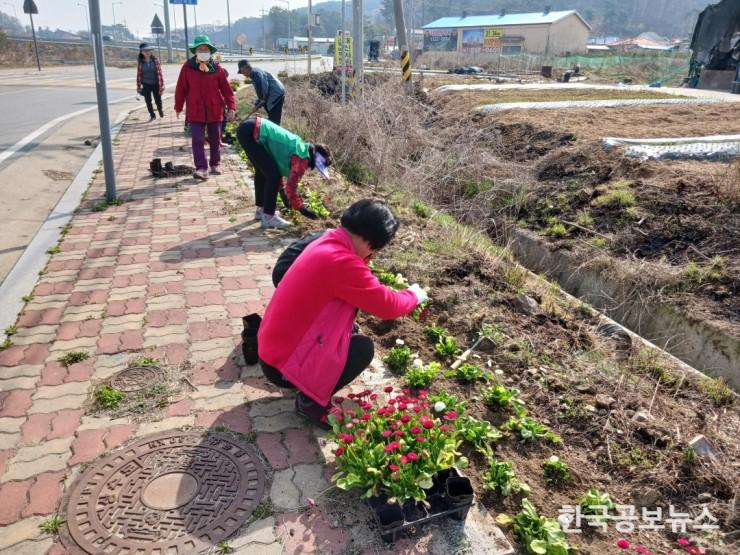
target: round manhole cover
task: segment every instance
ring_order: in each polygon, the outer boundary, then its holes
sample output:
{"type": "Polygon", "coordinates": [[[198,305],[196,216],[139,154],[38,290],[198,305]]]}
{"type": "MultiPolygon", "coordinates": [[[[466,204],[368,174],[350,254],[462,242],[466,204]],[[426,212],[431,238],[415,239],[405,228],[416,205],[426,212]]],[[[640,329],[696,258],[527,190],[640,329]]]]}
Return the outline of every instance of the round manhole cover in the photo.
{"type": "Polygon", "coordinates": [[[82,475],[71,491],[67,507],[67,523],[70,537],[84,553],[191,554],[206,551],[231,535],[245,523],[261,499],[264,488],[264,472],[253,449],[239,444],[224,434],[172,433],[154,436],[136,443],[98,462],[82,475]]]}
{"type": "Polygon", "coordinates": [[[157,367],[149,366],[144,366],[140,367],[130,367],[114,374],[110,381],[110,386],[126,393],[131,393],[140,391],[156,383],[161,382],[164,378],[165,374],[163,370],[157,367]]]}

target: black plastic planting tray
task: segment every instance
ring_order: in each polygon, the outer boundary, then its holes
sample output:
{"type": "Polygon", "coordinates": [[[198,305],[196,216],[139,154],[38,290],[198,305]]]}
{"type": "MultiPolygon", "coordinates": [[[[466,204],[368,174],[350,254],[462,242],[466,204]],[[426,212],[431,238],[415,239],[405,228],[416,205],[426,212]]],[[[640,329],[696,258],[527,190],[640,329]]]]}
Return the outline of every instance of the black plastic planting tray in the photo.
{"type": "Polygon", "coordinates": [[[402,505],[387,502],[388,496],[384,494],[369,499],[368,504],[372,512],[384,541],[395,542],[401,534],[407,531],[416,531],[420,527],[428,523],[448,517],[460,521],[464,521],[474,500],[473,490],[469,478],[463,476],[454,468],[439,472],[433,479],[433,487],[427,491],[427,501],[431,507],[427,509],[423,504],[410,500],[402,505]]]}

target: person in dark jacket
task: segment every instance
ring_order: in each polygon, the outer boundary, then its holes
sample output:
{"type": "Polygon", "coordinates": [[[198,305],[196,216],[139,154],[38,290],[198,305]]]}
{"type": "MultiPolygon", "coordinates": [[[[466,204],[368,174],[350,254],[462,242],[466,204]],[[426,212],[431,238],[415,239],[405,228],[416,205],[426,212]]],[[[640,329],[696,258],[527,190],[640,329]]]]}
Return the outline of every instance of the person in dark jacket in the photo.
{"type": "Polygon", "coordinates": [[[257,96],[254,108],[255,111],[264,106],[268,115],[269,120],[279,125],[281,122],[282,112],[285,96],[285,89],[280,80],[267,71],[252,67],[248,60],[243,59],[238,62],[238,71],[247,78],[251,79],[257,96]]]}
{"type": "Polygon", "coordinates": [[[153,54],[153,47],[146,43],[141,43],[139,47],[140,51],[138,56],[137,75],[137,94],[144,96],[147,108],[150,115],[150,121],[156,119],[152,101],[153,96],[160,118],[164,116],[162,106],[162,101],[161,97],[165,89],[165,85],[161,66],[159,61],[153,54]]]}
{"type": "Polygon", "coordinates": [[[212,175],[221,175],[220,164],[220,150],[221,124],[224,118],[224,105],[227,109],[226,118],[232,120],[236,118],[236,101],[224,69],[212,58],[217,49],[206,35],[198,35],[189,49],[194,55],[182,66],[175,91],[175,110],[179,119],[184,106],[187,106],[187,120],[191,126],[192,146],[195,167],[194,178],[201,180],[208,179],[208,163],[205,156],[205,137],[207,132],[210,151],[210,166],[212,175]]]}
{"type": "Polygon", "coordinates": [[[282,179],[287,178],[285,189],[290,207],[309,218],[316,219],[316,214],[304,206],[297,189],[301,179],[307,169],[315,169],[329,180],[328,167],[332,160],[327,146],[305,142],[297,135],[262,117],[248,118],[237,128],[237,139],[255,169],[254,181],[256,210],[254,219],[261,220],[262,228],[282,229],[290,226],[289,222],[281,218],[276,212],[276,207],[278,191],[283,188],[282,179]]]}

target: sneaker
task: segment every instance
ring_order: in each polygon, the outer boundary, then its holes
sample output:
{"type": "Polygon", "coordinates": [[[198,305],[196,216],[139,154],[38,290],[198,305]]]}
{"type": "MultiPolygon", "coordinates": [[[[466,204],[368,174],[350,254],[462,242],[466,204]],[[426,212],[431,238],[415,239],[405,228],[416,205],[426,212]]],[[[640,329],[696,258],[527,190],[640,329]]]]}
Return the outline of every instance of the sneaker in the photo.
{"type": "Polygon", "coordinates": [[[150,118],[149,120],[150,122],[155,120],[156,119],[156,115],[152,113],[151,115],[150,113],[150,118]]]}
{"type": "Polygon", "coordinates": [[[262,220],[263,214],[263,208],[258,206],[255,210],[255,215],[254,219],[260,221],[262,220]]]}
{"type": "Polygon", "coordinates": [[[261,223],[261,227],[264,229],[284,229],[289,227],[293,224],[283,219],[278,215],[269,215],[263,213],[261,223]]]}
{"type": "Polygon", "coordinates": [[[210,170],[211,175],[222,175],[222,172],[219,165],[215,165],[217,166],[212,166],[210,170]]]}
{"type": "Polygon", "coordinates": [[[295,411],[300,415],[304,417],[320,428],[328,430],[330,427],[327,419],[332,405],[322,406],[317,403],[302,393],[298,393],[295,399],[295,411]]]}
{"type": "Polygon", "coordinates": [[[208,175],[206,171],[204,170],[197,170],[193,173],[193,177],[197,180],[205,181],[208,179],[208,175]]]}

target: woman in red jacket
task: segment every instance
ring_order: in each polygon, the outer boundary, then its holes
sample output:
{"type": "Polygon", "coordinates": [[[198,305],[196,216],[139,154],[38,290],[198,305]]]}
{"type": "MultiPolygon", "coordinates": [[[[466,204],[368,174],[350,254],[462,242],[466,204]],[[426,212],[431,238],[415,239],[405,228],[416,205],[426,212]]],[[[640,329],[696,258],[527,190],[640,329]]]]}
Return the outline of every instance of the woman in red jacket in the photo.
{"type": "Polygon", "coordinates": [[[220,148],[221,126],[224,116],[224,104],[227,109],[227,119],[234,119],[236,107],[235,98],[224,69],[214,61],[212,56],[217,50],[205,34],[196,37],[190,49],[195,55],[182,66],[175,92],[175,110],[179,118],[185,104],[187,109],[187,120],[190,124],[192,135],[192,147],[195,167],[194,178],[205,181],[208,177],[208,163],[205,156],[205,137],[207,132],[210,150],[211,175],[220,175],[220,148]]]}
{"type": "Polygon", "coordinates": [[[270,381],[282,387],[297,388],[296,412],[325,427],[332,394],[354,380],[372,361],[375,349],[370,338],[353,333],[353,325],[358,309],[385,319],[396,319],[409,313],[428,298],[425,292],[417,283],[404,291],[395,291],[381,284],[368,267],[369,260],[392,240],[400,226],[390,209],[381,202],[367,199],[353,204],[342,215],[340,228],[328,231],[308,245],[290,267],[280,282],[266,310],[258,332],[258,353],[263,372],[270,381]]]}

